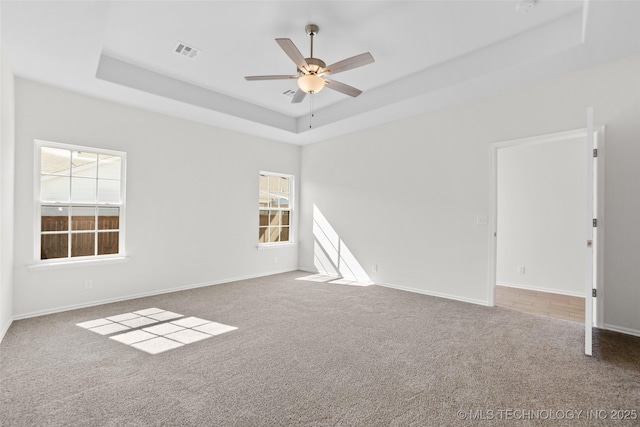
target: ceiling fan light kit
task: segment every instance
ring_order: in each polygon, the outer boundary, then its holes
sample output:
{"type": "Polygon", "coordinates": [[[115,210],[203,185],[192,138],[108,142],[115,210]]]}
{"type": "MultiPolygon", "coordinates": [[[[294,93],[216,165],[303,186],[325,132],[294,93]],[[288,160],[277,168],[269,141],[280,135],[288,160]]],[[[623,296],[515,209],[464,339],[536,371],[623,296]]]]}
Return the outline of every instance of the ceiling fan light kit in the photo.
{"type": "Polygon", "coordinates": [[[354,97],[360,95],[362,91],[353,87],[324,77],[330,75],[356,68],[374,62],[373,56],[368,52],[345,59],[328,66],[320,59],[313,57],[313,43],[315,35],[319,33],[319,27],[314,24],[309,24],[304,28],[310,39],[310,58],[304,58],[300,51],[290,39],[277,37],[276,41],[283,50],[296,65],[297,69],[297,75],[277,75],[255,76],[245,76],[247,81],[262,80],[297,79],[298,89],[291,102],[300,104],[307,94],[315,94],[319,92],[326,86],[341,93],[354,97]]]}
{"type": "Polygon", "coordinates": [[[300,76],[297,81],[299,88],[305,92],[310,94],[314,94],[319,92],[323,89],[325,85],[325,81],[320,77],[314,74],[309,74],[300,76]]]}

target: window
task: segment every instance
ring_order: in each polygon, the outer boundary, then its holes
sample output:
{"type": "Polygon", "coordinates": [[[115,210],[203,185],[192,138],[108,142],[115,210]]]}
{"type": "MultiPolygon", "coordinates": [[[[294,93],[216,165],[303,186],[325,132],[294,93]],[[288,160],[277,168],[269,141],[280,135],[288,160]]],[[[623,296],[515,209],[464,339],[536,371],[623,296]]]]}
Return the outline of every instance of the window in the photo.
{"type": "Polygon", "coordinates": [[[55,260],[112,256],[123,254],[124,192],[125,153],[40,141],[36,141],[37,170],[36,189],[38,228],[37,251],[40,260],[55,260]]]}
{"type": "Polygon", "coordinates": [[[283,242],[292,242],[292,237],[291,229],[293,202],[292,196],[293,192],[293,176],[263,172],[261,172],[259,179],[259,229],[258,240],[260,244],[265,244],[283,242]]]}

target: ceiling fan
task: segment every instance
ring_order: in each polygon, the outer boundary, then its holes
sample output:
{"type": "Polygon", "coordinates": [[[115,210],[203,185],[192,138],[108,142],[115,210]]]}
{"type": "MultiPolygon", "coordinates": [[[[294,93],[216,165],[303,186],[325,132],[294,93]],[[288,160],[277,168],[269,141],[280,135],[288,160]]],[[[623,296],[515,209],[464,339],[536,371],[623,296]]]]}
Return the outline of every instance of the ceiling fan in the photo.
{"type": "Polygon", "coordinates": [[[309,58],[305,59],[293,42],[287,38],[277,38],[276,41],[297,67],[297,75],[277,75],[255,76],[245,76],[247,81],[263,80],[296,79],[299,88],[293,97],[292,103],[301,103],[307,93],[311,94],[320,92],[325,86],[329,88],[353,97],[360,95],[362,91],[346,84],[324,78],[324,76],[335,74],[375,62],[373,56],[368,52],[342,60],[328,66],[321,59],[313,57],[313,44],[314,36],[318,34],[319,27],[313,23],[305,27],[306,33],[310,36],[311,46],[309,58]]]}

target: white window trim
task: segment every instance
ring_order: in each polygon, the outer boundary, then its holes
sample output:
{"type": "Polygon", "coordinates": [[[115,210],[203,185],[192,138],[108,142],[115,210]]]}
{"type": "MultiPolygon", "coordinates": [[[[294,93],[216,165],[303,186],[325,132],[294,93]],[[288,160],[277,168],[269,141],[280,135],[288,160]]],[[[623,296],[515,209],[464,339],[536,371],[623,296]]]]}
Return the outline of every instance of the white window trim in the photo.
{"type": "MultiPolygon", "coordinates": [[[[125,247],[126,213],[126,153],[120,151],[41,140],[36,139],[34,149],[34,184],[33,205],[34,243],[33,264],[26,267],[30,270],[43,267],[52,266],[88,265],[97,262],[103,263],[112,262],[121,262],[127,260],[125,247]],[[120,208],[118,254],[99,255],[45,259],[41,260],[41,223],[40,216],[42,203],[40,199],[41,183],[41,147],[57,148],[74,151],[86,151],[101,154],[112,155],[121,157],[121,175],[120,179],[121,189],[121,203],[116,205],[120,208]]],[[[91,206],[100,206],[100,203],[89,204],[91,206]]],[[[105,204],[105,206],[115,206],[116,204],[105,204]]],[[[56,205],[56,203],[44,203],[48,205],[56,205]]],[[[75,203],[79,206],[87,203],[75,203]]]]}
{"type": "MultiPolygon", "coordinates": [[[[101,265],[123,263],[129,261],[129,257],[120,255],[103,255],[90,259],[85,259],[89,257],[74,257],[72,261],[71,258],[65,258],[58,262],[53,263],[43,262],[27,265],[26,268],[31,271],[53,270],[74,267],[81,267],[95,265],[101,265]]],[[[41,260],[45,262],[50,260],[41,260]]]]}
{"type": "Polygon", "coordinates": [[[274,249],[280,248],[291,247],[295,246],[298,244],[296,242],[288,241],[286,242],[278,242],[262,243],[258,243],[257,250],[274,249]]]}
{"type": "MultiPolygon", "coordinates": [[[[278,248],[283,248],[289,246],[295,246],[296,242],[295,238],[296,236],[294,224],[295,224],[295,192],[296,190],[295,175],[266,171],[259,171],[259,176],[262,175],[276,176],[288,178],[290,182],[289,197],[289,207],[288,211],[290,212],[289,236],[289,240],[284,242],[272,242],[262,243],[258,242],[257,247],[258,250],[278,248]]],[[[260,211],[265,209],[258,206],[257,215],[260,211]]]]}

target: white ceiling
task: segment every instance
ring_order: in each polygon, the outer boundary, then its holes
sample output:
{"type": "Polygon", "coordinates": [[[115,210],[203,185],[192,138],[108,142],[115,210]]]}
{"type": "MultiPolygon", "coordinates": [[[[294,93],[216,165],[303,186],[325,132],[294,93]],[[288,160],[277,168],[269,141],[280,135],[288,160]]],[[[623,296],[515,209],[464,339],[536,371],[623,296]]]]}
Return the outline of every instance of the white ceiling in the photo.
{"type": "Polygon", "coordinates": [[[529,12],[516,11],[519,1],[179,1],[1,1],[2,46],[15,75],[102,98],[208,124],[296,144],[309,143],[465,101],[624,56],[640,53],[640,1],[564,1],[538,0],[529,12]],[[310,97],[295,105],[282,92],[296,89],[295,80],[246,82],[244,75],[295,74],[295,66],[275,42],[278,37],[290,38],[305,56],[309,56],[309,39],[303,28],[311,22],[321,27],[314,44],[314,55],[328,64],[368,51],[375,57],[375,63],[331,77],[365,91],[356,99],[328,89],[313,96],[314,116],[310,127],[310,97]],[[172,52],[179,40],[202,50],[194,60],[172,52]]]}

